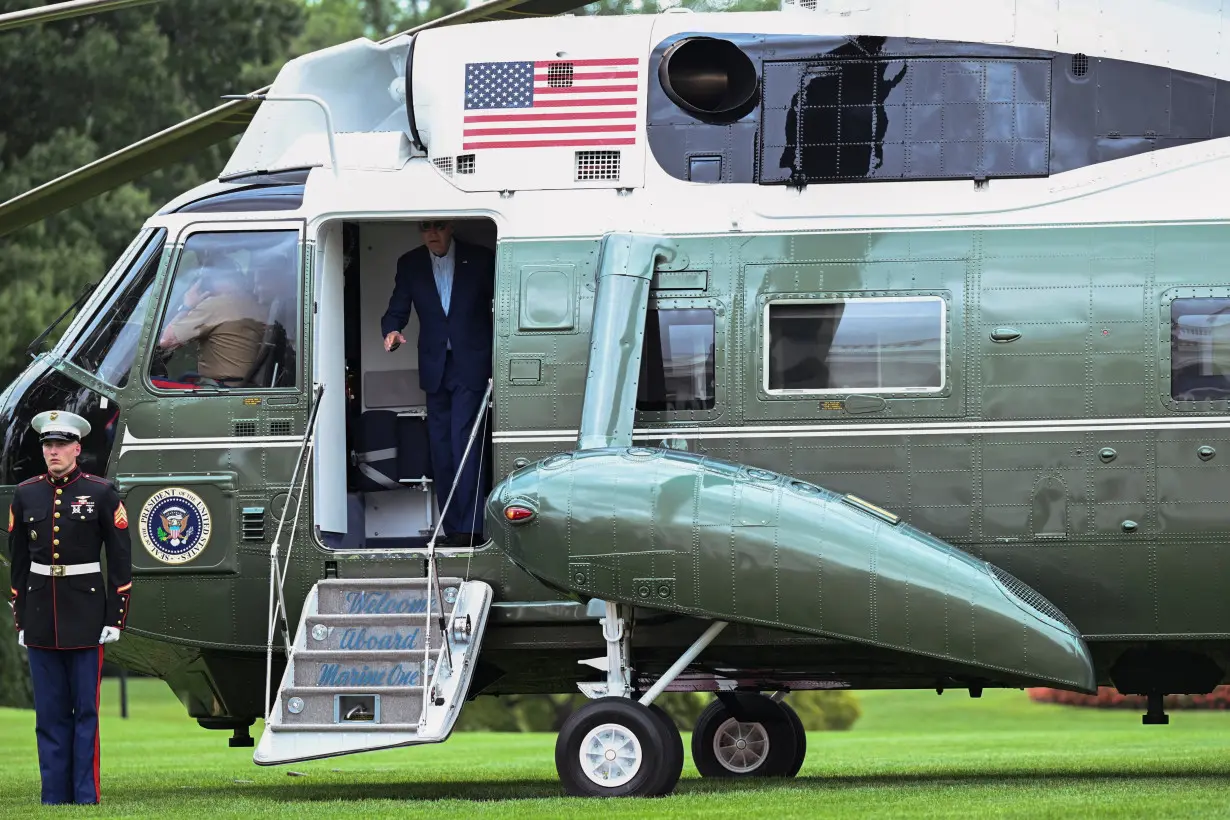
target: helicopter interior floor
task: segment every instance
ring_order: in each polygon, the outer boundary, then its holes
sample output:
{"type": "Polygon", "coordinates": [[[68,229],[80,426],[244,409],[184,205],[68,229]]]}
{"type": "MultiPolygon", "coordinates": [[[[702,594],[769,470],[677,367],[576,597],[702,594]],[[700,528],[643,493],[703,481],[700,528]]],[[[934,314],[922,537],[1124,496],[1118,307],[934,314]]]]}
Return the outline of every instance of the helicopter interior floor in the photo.
{"type": "MultiPolygon", "coordinates": [[[[344,357],[329,357],[329,369],[345,368],[348,389],[345,401],[345,468],[341,470],[337,450],[343,445],[341,436],[328,435],[324,403],[317,438],[317,498],[331,500],[323,508],[333,508],[333,527],[316,515],[323,543],[333,549],[412,549],[425,547],[438,519],[429,451],[426,396],[419,385],[417,358],[418,317],[414,312],[402,333],[408,341],[393,352],[385,352],[379,326],[392,294],[398,258],[422,244],[418,222],[354,222],[336,223],[325,242],[335,250],[323,253],[323,297],[319,303],[321,328],[338,321],[343,325],[344,357]],[[335,278],[341,274],[342,305],[327,297],[339,289],[335,278]],[[335,501],[345,494],[344,528],[335,501]],[[332,458],[323,457],[322,450],[332,451],[332,458]]],[[[488,219],[454,220],[455,239],[496,250],[496,228],[488,219]]],[[[485,466],[490,464],[490,434],[482,452],[485,466]]],[[[325,383],[337,383],[340,373],[322,373],[325,383]]]]}

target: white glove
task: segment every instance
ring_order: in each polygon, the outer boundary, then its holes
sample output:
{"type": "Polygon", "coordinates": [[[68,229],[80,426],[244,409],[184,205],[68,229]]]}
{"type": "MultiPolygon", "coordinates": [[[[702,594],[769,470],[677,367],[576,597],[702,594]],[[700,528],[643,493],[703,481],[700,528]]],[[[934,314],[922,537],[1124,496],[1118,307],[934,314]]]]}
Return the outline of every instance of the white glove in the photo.
{"type": "Polygon", "coordinates": [[[100,635],[99,645],[118,641],[120,638],[120,631],[118,628],[110,626],[104,626],[100,635]]]}
{"type": "Polygon", "coordinates": [[[24,628],[23,630],[19,630],[18,635],[17,641],[19,646],[25,647],[24,638],[24,628]]]}

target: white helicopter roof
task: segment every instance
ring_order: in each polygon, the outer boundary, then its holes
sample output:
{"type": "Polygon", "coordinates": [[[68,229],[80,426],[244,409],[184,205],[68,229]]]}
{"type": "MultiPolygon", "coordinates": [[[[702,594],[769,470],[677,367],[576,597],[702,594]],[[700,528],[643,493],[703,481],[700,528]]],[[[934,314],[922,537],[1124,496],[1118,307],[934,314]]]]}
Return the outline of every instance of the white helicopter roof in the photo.
{"type": "Polygon", "coordinates": [[[1202,0],[1116,0],[1112,7],[1099,0],[786,0],[781,12],[693,14],[680,9],[656,15],[554,17],[468,24],[425,31],[414,37],[413,112],[424,150],[416,149],[407,111],[405,73],[412,38],[405,36],[381,46],[361,39],[309,54],[285,64],[269,92],[271,97],[306,95],[324,102],[331,114],[335,160],[331,158],[328,130],[321,107],[309,101],[265,101],[224,169],[224,175],[292,167],[318,166],[393,171],[413,157],[426,155],[462,189],[490,191],[588,187],[636,187],[643,184],[645,103],[650,54],[659,42],[681,32],[903,37],[1007,45],[1121,59],[1165,66],[1218,78],[1230,78],[1230,9],[1202,0]],[[619,146],[624,172],[616,179],[579,179],[572,150],[552,149],[549,131],[543,131],[540,147],[499,148],[499,106],[525,90],[527,80],[542,79],[553,62],[568,62],[604,91],[559,100],[567,106],[589,102],[592,106],[545,109],[543,129],[568,123],[559,116],[632,114],[630,131],[602,128],[612,120],[592,119],[595,146],[619,146]]]}

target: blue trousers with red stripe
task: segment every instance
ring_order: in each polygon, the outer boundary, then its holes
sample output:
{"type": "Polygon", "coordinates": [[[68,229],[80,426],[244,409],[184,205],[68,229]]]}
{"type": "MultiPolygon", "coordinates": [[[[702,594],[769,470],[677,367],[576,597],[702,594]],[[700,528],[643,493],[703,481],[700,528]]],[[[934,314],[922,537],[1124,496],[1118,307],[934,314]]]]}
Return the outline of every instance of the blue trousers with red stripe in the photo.
{"type": "Polygon", "coordinates": [[[98,803],[100,798],[98,709],[103,657],[103,647],[63,650],[28,648],[36,715],[36,731],[42,786],[42,803],[47,804],[70,803],[98,803]]]}

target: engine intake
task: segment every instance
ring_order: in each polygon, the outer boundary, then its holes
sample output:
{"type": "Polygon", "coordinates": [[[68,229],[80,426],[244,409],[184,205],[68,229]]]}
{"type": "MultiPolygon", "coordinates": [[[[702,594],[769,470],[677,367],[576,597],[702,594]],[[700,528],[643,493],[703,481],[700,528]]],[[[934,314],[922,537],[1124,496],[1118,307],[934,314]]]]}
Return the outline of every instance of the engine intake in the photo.
{"type": "Polygon", "coordinates": [[[720,123],[731,123],[741,118],[755,108],[759,79],[755,65],[744,51],[728,40],[706,37],[690,37],[672,45],[665,53],[658,69],[659,80],[665,93],[676,105],[703,120],[720,123]]]}

